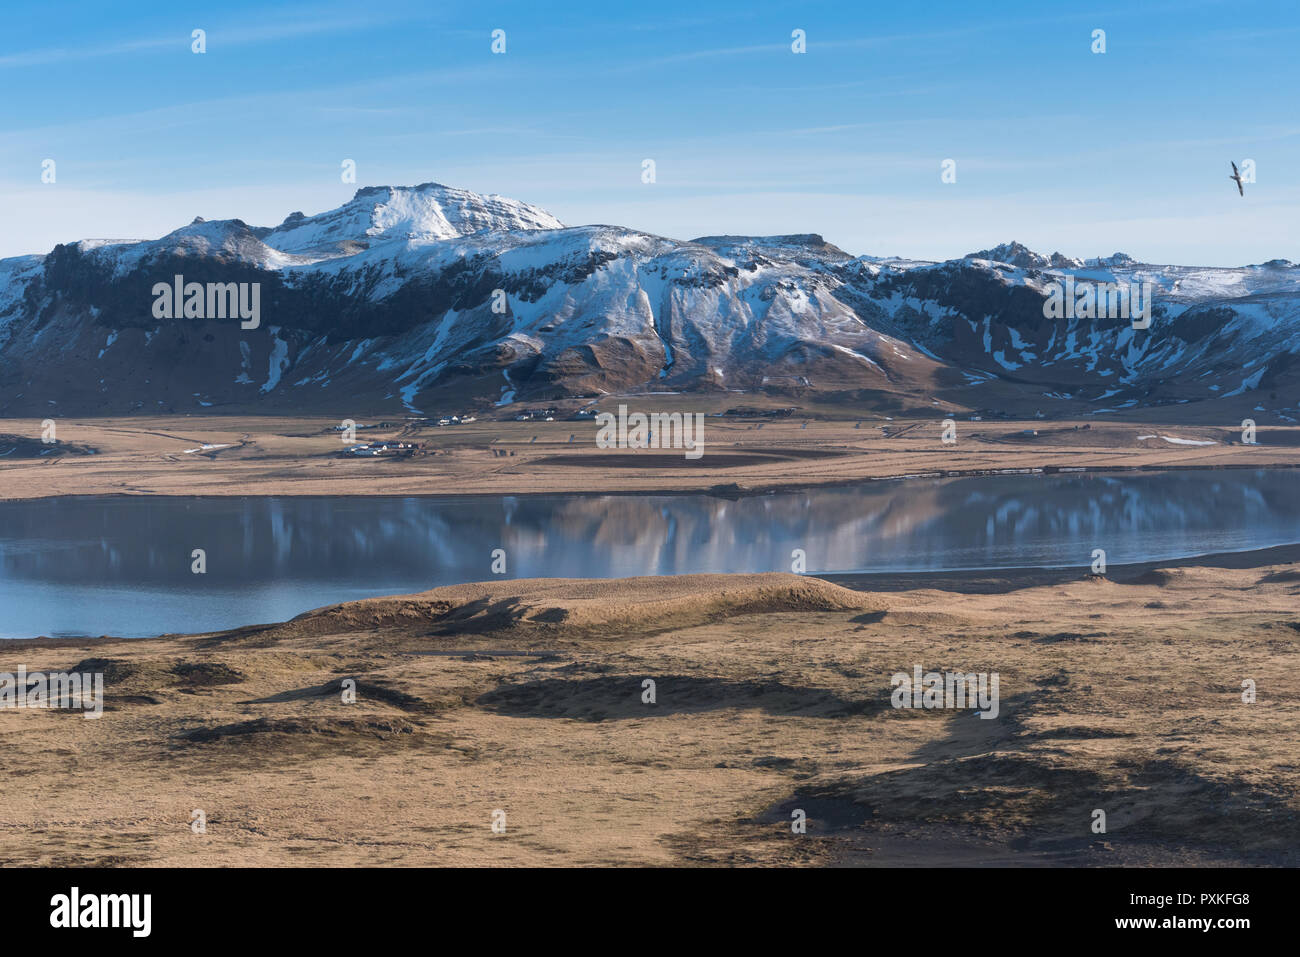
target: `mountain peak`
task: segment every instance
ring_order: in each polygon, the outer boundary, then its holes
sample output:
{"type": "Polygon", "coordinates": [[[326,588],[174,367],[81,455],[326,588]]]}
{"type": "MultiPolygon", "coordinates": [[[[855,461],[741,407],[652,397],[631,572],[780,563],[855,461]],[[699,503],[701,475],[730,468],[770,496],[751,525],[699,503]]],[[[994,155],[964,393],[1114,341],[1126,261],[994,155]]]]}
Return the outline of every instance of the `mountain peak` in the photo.
{"type": "Polygon", "coordinates": [[[845,260],[851,258],[846,252],[827,242],[819,233],[762,236],[732,235],[716,235],[697,237],[691,243],[708,247],[719,253],[726,255],[752,254],[761,251],[768,254],[780,254],[801,256],[810,255],[839,260],[845,260]]]}
{"type": "Polygon", "coordinates": [[[291,216],[265,238],[268,245],[286,253],[337,252],[388,240],[446,240],[486,231],[563,229],[565,225],[540,207],[494,194],[484,195],[432,182],[410,186],[370,186],[359,188],[351,201],[338,208],[311,217],[291,216]]]}
{"type": "Polygon", "coordinates": [[[1082,266],[1083,261],[1055,252],[1048,256],[1036,252],[1016,241],[1011,241],[989,249],[967,254],[964,259],[972,259],[987,260],[1025,268],[1070,268],[1082,266]]]}
{"type": "Polygon", "coordinates": [[[1131,256],[1125,253],[1118,251],[1109,256],[1101,256],[1086,261],[1086,264],[1092,266],[1128,266],[1137,264],[1138,261],[1131,256]]]}

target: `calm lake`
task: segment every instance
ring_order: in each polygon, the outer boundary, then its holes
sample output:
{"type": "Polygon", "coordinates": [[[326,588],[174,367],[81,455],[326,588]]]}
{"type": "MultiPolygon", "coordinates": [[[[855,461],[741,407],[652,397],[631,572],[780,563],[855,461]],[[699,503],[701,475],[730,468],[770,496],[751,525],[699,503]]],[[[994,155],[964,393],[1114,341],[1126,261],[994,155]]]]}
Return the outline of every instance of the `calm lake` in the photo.
{"type": "Polygon", "coordinates": [[[493,549],[505,549],[506,577],[612,577],[707,572],[790,571],[793,549],[805,551],[807,573],[921,571],[1030,567],[1090,566],[1093,548],[1104,548],[1112,565],[1300,543],[1300,473],[1286,470],[1022,475],[875,482],[853,487],[777,493],[732,500],[704,495],[388,498],[73,498],[0,503],[0,638],[81,635],[141,636],[209,630],[284,619],[332,602],[492,578],[493,549]],[[206,574],[191,572],[195,548],[206,553],[206,574]]]}

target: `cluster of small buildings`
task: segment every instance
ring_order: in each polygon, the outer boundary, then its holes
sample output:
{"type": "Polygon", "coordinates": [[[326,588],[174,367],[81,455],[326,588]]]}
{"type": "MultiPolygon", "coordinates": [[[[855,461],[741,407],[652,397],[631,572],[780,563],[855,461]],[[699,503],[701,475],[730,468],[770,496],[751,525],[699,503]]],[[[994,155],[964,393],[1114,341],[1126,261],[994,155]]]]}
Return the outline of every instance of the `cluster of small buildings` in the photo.
{"type": "Polygon", "coordinates": [[[514,421],[520,422],[531,421],[554,421],[557,414],[558,416],[558,410],[554,408],[546,408],[542,409],[527,409],[517,413],[514,417],[514,421]]]}
{"type": "Polygon", "coordinates": [[[419,427],[442,427],[472,423],[478,420],[472,415],[460,415],[454,414],[445,416],[431,417],[410,417],[407,424],[419,427]]]}
{"type": "Polygon", "coordinates": [[[423,444],[418,442],[400,441],[392,441],[353,445],[344,450],[344,455],[351,457],[393,457],[411,455],[423,450],[423,444]]]}
{"type": "Polygon", "coordinates": [[[596,414],[595,408],[589,407],[566,413],[554,407],[525,409],[513,415],[513,420],[517,422],[542,421],[550,422],[555,421],[594,421],[596,414]]]}

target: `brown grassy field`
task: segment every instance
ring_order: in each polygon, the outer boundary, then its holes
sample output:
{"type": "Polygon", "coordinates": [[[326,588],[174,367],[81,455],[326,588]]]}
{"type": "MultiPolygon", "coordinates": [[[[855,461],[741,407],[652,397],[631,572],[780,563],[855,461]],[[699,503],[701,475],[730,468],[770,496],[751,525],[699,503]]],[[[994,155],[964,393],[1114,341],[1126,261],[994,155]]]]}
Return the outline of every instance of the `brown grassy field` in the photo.
{"type": "Polygon", "coordinates": [[[1090,577],[975,594],[929,588],[869,593],[792,575],[694,576],[603,581],[499,581],[334,606],[276,625],[147,640],[50,640],[3,643],[3,669],[96,670],[106,675],[106,712],[96,721],[69,712],[0,709],[0,738],[6,758],[0,817],[0,862],[23,865],[542,865],[1295,864],[1300,843],[1300,706],[1292,680],[1300,664],[1300,565],[1228,568],[1186,566],[1148,572],[1125,583],[1090,577]],[[999,718],[982,721],[969,710],[900,710],[890,706],[891,674],[922,668],[1000,673],[999,718]],[[794,809],[807,812],[807,834],[791,832],[794,809]],[[1107,812],[1107,833],[1091,832],[1094,809],[1107,812]],[[1242,702],[1243,680],[1256,681],[1258,701],[1242,702]],[[189,827],[195,808],[206,814],[206,834],[189,827]],[[344,680],[356,681],[356,703],[343,702],[344,680]],[[655,704],[643,703],[644,680],[655,681],[655,704]],[[505,812],[504,834],[490,827],[497,810],[505,812]]]}
{"type": "Polygon", "coordinates": [[[679,451],[609,451],[597,449],[593,422],[482,422],[443,428],[404,425],[358,432],[358,443],[397,437],[425,443],[428,454],[406,459],[345,459],[331,418],[199,417],[57,420],[58,439],[72,448],[42,456],[39,421],[0,419],[0,447],[14,446],[14,452],[0,459],[0,500],[77,494],[178,495],[387,495],[685,491],[737,486],[756,490],[925,474],[970,474],[998,470],[1300,467],[1300,427],[1260,427],[1257,445],[1242,445],[1240,429],[1232,422],[1205,424],[1147,424],[1128,422],[974,422],[957,418],[955,444],[942,442],[941,412],[931,419],[887,420],[877,415],[853,420],[798,418],[759,421],[733,418],[706,418],[703,457],[692,461],[679,451]],[[1191,445],[1168,442],[1167,438],[1216,444],[1191,445]]]}

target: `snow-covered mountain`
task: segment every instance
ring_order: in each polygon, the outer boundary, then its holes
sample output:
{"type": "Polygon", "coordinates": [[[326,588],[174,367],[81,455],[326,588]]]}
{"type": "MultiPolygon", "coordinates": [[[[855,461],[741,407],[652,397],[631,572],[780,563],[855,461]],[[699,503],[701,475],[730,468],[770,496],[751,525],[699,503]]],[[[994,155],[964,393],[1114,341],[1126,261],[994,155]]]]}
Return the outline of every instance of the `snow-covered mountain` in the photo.
{"type": "Polygon", "coordinates": [[[390,240],[442,240],[464,237],[483,230],[497,231],[551,229],[564,229],[564,225],[543,209],[493,194],[485,196],[429,182],[415,187],[372,187],[360,189],[352,201],[337,209],[309,218],[297,211],[263,237],[267,245],[281,252],[325,258],[366,248],[372,243],[390,240]]]}
{"type": "Polygon", "coordinates": [[[309,217],[296,212],[275,228],[198,220],[155,241],[85,241],[55,248],[49,255],[0,260],[0,414],[229,410],[327,411],[342,416],[401,410],[429,412],[606,393],[738,390],[814,395],[897,411],[943,403],[976,408],[1075,414],[1212,399],[1295,418],[1300,377],[1300,268],[1284,260],[1230,270],[1146,265],[1120,253],[1086,260],[1039,254],[1013,242],[944,263],[849,255],[816,235],[716,236],[680,241],[613,226],[566,227],[543,209],[509,199],[426,185],[364,188],[340,208],[309,217]],[[187,283],[258,283],[261,310],[257,329],[228,318],[155,318],[155,288],[178,275],[187,283]],[[1153,303],[1151,328],[1133,329],[1128,319],[1045,312],[1055,284],[1148,283],[1153,303]]]}

